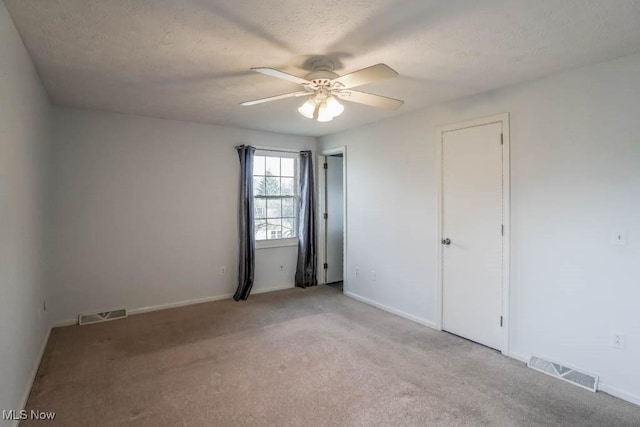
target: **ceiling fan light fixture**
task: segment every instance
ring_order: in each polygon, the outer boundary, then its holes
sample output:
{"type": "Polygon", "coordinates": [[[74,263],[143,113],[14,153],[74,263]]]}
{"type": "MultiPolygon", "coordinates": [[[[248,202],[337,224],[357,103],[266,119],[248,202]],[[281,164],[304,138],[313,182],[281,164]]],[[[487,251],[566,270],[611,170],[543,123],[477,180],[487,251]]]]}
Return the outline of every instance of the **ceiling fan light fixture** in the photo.
{"type": "Polygon", "coordinates": [[[331,121],[334,117],[331,112],[330,108],[328,107],[326,102],[322,102],[319,107],[318,109],[317,120],[319,122],[327,122],[331,121]]]}
{"type": "Polygon", "coordinates": [[[316,108],[316,102],[313,96],[312,96],[307,99],[307,100],[303,105],[298,108],[299,113],[303,116],[310,119],[313,119],[316,108]]]}
{"type": "Polygon", "coordinates": [[[312,63],[312,70],[303,78],[276,69],[265,67],[250,68],[251,70],[262,74],[301,85],[304,90],[244,102],[240,105],[248,106],[295,97],[307,97],[306,101],[298,108],[299,113],[306,118],[320,122],[328,122],[343,113],[345,108],[339,100],[347,101],[390,110],[395,110],[403,105],[403,101],[387,97],[354,90],[352,88],[375,82],[382,79],[396,77],[398,73],[385,64],[381,63],[340,76],[333,71],[334,67],[331,61],[317,60],[312,63]]]}
{"type": "Polygon", "coordinates": [[[332,95],[328,97],[326,101],[326,105],[328,109],[330,114],[334,117],[336,117],[343,113],[344,109],[344,106],[332,95]]]}

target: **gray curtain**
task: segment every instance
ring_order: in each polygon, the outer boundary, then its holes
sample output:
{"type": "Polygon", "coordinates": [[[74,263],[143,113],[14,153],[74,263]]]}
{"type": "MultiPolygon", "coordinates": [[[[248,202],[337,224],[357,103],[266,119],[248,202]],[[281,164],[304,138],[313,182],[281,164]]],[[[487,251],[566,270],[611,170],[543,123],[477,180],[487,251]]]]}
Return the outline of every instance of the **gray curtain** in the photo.
{"type": "Polygon", "coordinates": [[[239,156],[240,164],[240,193],[238,210],[239,228],[239,259],[238,286],[233,298],[237,301],[242,300],[247,300],[250,294],[253,285],[255,265],[255,241],[254,218],[253,185],[253,169],[255,148],[251,146],[243,146],[236,147],[239,156]]]}
{"type": "Polygon", "coordinates": [[[314,177],[312,157],[311,151],[301,151],[300,156],[299,208],[298,237],[298,249],[297,266],[295,278],[295,286],[304,288],[317,285],[316,273],[317,269],[316,238],[315,200],[314,193],[314,177]]]}

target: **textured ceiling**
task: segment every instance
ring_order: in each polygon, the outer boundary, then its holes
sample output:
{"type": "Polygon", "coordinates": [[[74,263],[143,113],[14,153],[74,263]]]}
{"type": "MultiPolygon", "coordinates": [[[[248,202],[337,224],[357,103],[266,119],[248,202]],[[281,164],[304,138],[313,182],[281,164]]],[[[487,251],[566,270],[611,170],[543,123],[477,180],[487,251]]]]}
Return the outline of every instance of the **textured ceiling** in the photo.
{"type": "Polygon", "coordinates": [[[4,0],[54,102],[61,105],[227,125],[294,134],[324,135],[431,105],[591,63],[640,51],[640,0],[537,0],[533,1],[479,0],[327,0],[316,2],[293,0],[4,0]],[[340,75],[383,61],[398,71],[401,77],[365,86],[358,89],[406,100],[405,105],[394,113],[348,102],[343,115],[328,123],[317,123],[301,117],[295,109],[303,100],[296,98],[250,107],[240,107],[239,102],[298,90],[300,86],[247,71],[251,67],[262,66],[278,68],[303,77],[310,56],[327,54],[336,61],[340,75]]]}

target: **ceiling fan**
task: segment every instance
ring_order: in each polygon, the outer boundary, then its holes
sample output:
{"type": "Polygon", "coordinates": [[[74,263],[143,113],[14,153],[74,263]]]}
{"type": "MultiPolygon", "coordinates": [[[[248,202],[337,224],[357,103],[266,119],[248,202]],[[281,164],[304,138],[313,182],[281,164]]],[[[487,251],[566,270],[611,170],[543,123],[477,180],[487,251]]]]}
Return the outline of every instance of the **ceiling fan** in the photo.
{"type": "Polygon", "coordinates": [[[398,73],[385,64],[378,64],[341,76],[335,73],[331,62],[324,60],[318,60],[313,63],[311,72],[302,78],[275,69],[262,67],[251,68],[252,71],[300,84],[305,90],[276,96],[249,101],[241,103],[244,107],[292,97],[309,97],[298,109],[301,115],[310,119],[315,119],[320,122],[327,122],[343,113],[344,107],[338,99],[396,111],[405,101],[354,90],[352,88],[399,75],[398,73]]]}

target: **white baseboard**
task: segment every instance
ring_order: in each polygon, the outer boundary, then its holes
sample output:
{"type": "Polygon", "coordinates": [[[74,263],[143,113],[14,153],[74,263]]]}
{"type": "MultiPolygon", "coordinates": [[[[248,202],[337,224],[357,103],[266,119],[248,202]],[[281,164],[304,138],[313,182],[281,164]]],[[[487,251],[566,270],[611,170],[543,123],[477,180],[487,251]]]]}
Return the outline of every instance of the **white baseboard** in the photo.
{"type": "Polygon", "coordinates": [[[632,394],[614,387],[609,386],[600,382],[598,385],[598,391],[604,392],[613,396],[629,402],[640,406],[640,396],[632,394]]]}
{"type": "MultiPolygon", "coordinates": [[[[374,301],[351,292],[344,291],[344,295],[359,301],[422,325],[438,330],[439,329],[434,322],[415,316],[374,301]]],[[[21,408],[25,407],[47,345],[52,328],[77,324],[77,319],[70,319],[56,322],[55,322],[47,332],[41,347],[39,355],[34,365],[30,379],[23,394],[21,408]]],[[[137,314],[179,307],[231,298],[234,294],[226,294],[215,296],[195,299],[128,310],[129,314],[137,314]]],[[[614,387],[599,382],[598,390],[606,393],[618,398],[640,406],[640,396],[632,394],[614,387]]],[[[253,290],[251,294],[259,294],[288,289],[295,287],[291,285],[285,285],[253,290]]],[[[529,362],[529,357],[516,352],[508,352],[507,356],[525,363],[529,362]]],[[[14,427],[18,427],[18,421],[15,421],[14,427]]]]}
{"type": "MultiPolygon", "coordinates": [[[[224,294],[220,295],[212,296],[169,303],[150,306],[127,309],[127,314],[132,315],[139,314],[191,305],[229,299],[233,297],[233,294],[224,294]]],[[[289,285],[280,285],[282,286],[277,286],[260,289],[255,289],[250,293],[253,295],[270,292],[293,288],[295,286],[289,285]]],[[[78,324],[78,319],[76,318],[58,321],[53,323],[53,328],[60,327],[69,326],[78,324]]]]}
{"type": "Polygon", "coordinates": [[[251,293],[252,295],[277,291],[288,289],[292,289],[296,286],[292,285],[279,285],[281,286],[276,286],[260,289],[253,289],[251,293]]]}
{"type": "MultiPolygon", "coordinates": [[[[424,319],[415,316],[374,301],[351,292],[344,291],[344,295],[367,304],[404,318],[411,321],[439,330],[434,322],[424,319]]],[[[614,387],[609,386],[599,382],[598,390],[634,404],[640,405],[640,396],[632,394],[614,387]]],[[[504,355],[525,363],[528,363],[529,357],[523,354],[515,352],[510,352],[504,355]]]]}
{"type": "Polygon", "coordinates": [[[530,357],[527,356],[523,354],[511,351],[505,355],[516,360],[520,361],[524,363],[528,363],[530,358],[530,357]]]}
{"type": "MultiPolygon", "coordinates": [[[[132,315],[156,311],[174,308],[203,303],[223,300],[232,298],[234,294],[230,293],[231,294],[225,294],[214,296],[181,301],[177,302],[158,305],[138,308],[128,309],[127,312],[132,315]]],[[[253,295],[292,288],[294,287],[290,285],[286,285],[282,286],[278,286],[260,289],[252,289],[251,295],[253,295]]]]}
{"type": "MultiPolygon", "coordinates": [[[[35,381],[37,374],[39,368],[51,333],[52,328],[49,327],[46,333],[37,357],[34,363],[31,374],[27,383],[20,402],[20,408],[25,409],[33,384],[35,381]]],[[[14,427],[17,427],[19,423],[19,420],[15,420],[13,424],[14,427]]]]}
{"type": "MultiPolygon", "coordinates": [[[[640,406],[640,396],[632,394],[614,387],[599,382],[598,384],[597,391],[604,392],[613,396],[629,402],[640,406]]],[[[522,354],[514,352],[510,352],[507,356],[523,362],[528,363],[530,358],[522,354]]]]}
{"type": "Polygon", "coordinates": [[[405,312],[385,305],[361,296],[348,291],[344,291],[344,295],[359,301],[375,307],[393,314],[406,319],[434,329],[439,330],[439,329],[435,323],[429,320],[418,317],[405,312]]]}
{"type": "Polygon", "coordinates": [[[75,319],[68,319],[56,321],[52,323],[52,328],[56,328],[61,327],[76,325],[78,324],[78,318],[73,318],[75,319]]]}
{"type": "Polygon", "coordinates": [[[145,313],[180,307],[197,304],[210,302],[222,300],[231,298],[234,294],[224,294],[222,295],[212,296],[188,300],[185,300],[176,302],[157,305],[130,309],[127,309],[127,313],[132,315],[145,313]]]}

